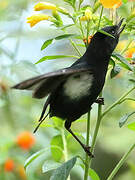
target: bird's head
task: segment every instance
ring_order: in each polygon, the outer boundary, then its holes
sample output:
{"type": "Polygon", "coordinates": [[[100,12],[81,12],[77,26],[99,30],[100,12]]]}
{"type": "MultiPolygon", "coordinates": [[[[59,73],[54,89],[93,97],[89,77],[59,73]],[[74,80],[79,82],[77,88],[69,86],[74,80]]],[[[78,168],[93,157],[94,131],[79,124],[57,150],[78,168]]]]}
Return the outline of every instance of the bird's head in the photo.
{"type": "Polygon", "coordinates": [[[101,49],[101,51],[108,51],[108,54],[111,54],[115,48],[119,40],[119,37],[121,33],[124,30],[125,26],[124,24],[121,28],[122,23],[124,19],[122,19],[118,24],[111,26],[107,26],[101,29],[101,31],[99,31],[94,35],[92,39],[94,43],[95,46],[95,41],[98,46],[98,49],[101,49]],[[107,34],[103,33],[104,32],[108,33],[108,36],[107,34]],[[110,33],[111,36],[109,36],[110,33]]]}

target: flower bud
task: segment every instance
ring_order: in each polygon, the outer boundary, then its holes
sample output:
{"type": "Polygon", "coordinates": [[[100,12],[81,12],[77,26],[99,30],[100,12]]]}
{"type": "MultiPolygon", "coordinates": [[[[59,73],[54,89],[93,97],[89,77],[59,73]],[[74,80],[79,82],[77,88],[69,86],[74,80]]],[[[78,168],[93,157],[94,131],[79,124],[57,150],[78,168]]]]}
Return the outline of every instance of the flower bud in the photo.
{"type": "Polygon", "coordinates": [[[80,21],[86,21],[87,20],[86,16],[82,16],[81,18],[80,16],[80,21]]]}
{"type": "Polygon", "coordinates": [[[37,11],[49,9],[47,10],[56,10],[57,9],[56,5],[52,4],[53,3],[44,2],[40,2],[38,3],[34,6],[34,10],[37,11]]]}
{"type": "Polygon", "coordinates": [[[88,8],[85,10],[85,14],[86,20],[91,20],[92,18],[92,12],[90,8],[88,8]]]}
{"type": "Polygon", "coordinates": [[[57,7],[57,10],[61,13],[67,15],[69,15],[69,13],[65,8],[61,7],[57,7]]]}

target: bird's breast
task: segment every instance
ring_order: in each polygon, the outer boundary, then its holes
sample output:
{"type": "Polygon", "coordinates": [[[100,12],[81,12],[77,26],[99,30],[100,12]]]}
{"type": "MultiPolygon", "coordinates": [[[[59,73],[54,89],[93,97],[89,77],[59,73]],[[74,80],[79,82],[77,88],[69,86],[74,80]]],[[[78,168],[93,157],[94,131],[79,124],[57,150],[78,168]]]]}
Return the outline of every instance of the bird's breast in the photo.
{"type": "Polygon", "coordinates": [[[81,74],[76,74],[69,77],[64,84],[63,89],[64,87],[64,94],[70,98],[72,100],[77,100],[81,98],[90,94],[90,90],[92,85],[93,79],[93,75],[89,73],[79,73],[81,74]]]}

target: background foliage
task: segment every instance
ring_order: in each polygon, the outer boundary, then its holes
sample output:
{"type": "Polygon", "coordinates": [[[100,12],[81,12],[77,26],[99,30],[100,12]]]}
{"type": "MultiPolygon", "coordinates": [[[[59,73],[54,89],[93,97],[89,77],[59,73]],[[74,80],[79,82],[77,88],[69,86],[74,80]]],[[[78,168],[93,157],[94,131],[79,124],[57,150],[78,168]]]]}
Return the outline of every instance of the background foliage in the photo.
{"type": "MultiPolygon", "coordinates": [[[[26,18],[34,13],[33,7],[38,1],[26,0],[1,0],[0,3],[0,64],[0,114],[1,124],[0,129],[1,133],[0,140],[0,179],[11,180],[26,179],[30,180],[43,179],[49,179],[50,175],[52,180],[56,171],[48,171],[59,167],[61,163],[71,159],[70,166],[76,164],[71,172],[71,180],[79,180],[83,179],[83,166],[82,161],[78,156],[84,159],[85,155],[83,151],[70,135],[63,129],[63,122],[57,118],[48,119],[34,136],[32,133],[36,125],[42,109],[45,100],[40,100],[32,99],[31,93],[10,90],[10,86],[24,79],[68,66],[74,62],[85,50],[85,46],[88,42],[87,37],[88,24],[87,21],[80,21],[84,29],[84,34],[79,30],[80,24],[77,26],[73,25],[73,19],[67,15],[61,14],[61,20],[59,24],[56,20],[52,26],[52,22],[46,21],[41,22],[31,29],[26,22],[26,18]],[[34,65],[38,60],[47,60],[47,61],[34,65]],[[51,61],[47,59],[55,59],[57,54],[58,59],[51,61]],[[75,44],[80,51],[76,51],[75,44]],[[24,169],[24,163],[25,161],[26,173],[24,169]],[[40,49],[42,46],[42,52],[40,49]]],[[[102,119],[102,123],[100,127],[99,134],[95,151],[95,157],[92,161],[92,167],[97,173],[102,180],[106,179],[122,156],[134,142],[135,136],[135,130],[134,113],[135,109],[134,92],[129,95],[129,99],[124,101],[111,111],[102,119]]],[[[129,89],[134,85],[135,81],[134,67],[135,47],[134,39],[135,35],[134,1],[123,1],[123,4],[117,10],[118,15],[126,18],[127,27],[115,52],[112,57],[108,72],[107,79],[103,94],[105,101],[103,109],[107,108],[129,89]]],[[[135,173],[135,164],[134,153],[132,153],[124,165],[117,174],[116,179],[121,180],[134,179],[135,173]]],[[[74,19],[78,19],[84,15],[88,4],[93,8],[93,1],[84,1],[82,11],[75,10],[75,1],[68,1],[56,0],[55,4],[65,8],[73,15],[74,19]]],[[[85,115],[73,124],[72,128],[81,139],[85,142],[86,132],[86,122],[87,116],[85,115]]],[[[92,35],[98,25],[101,6],[98,6],[93,9],[93,19],[90,23],[89,35],[92,35]]],[[[101,27],[112,24],[112,17],[116,18],[113,10],[104,9],[104,13],[100,25],[101,27]]],[[[93,135],[97,113],[97,104],[93,105],[91,117],[91,135],[93,135]]],[[[90,172],[92,180],[99,179],[91,168],[90,172]]],[[[50,10],[46,13],[50,15],[50,10]]]]}

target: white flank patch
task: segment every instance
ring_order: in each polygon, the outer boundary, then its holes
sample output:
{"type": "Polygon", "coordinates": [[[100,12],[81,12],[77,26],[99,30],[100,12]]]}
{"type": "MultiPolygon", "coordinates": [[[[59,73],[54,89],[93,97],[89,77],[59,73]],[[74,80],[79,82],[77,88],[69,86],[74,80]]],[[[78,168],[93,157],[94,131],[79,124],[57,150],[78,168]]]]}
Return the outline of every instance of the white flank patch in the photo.
{"type": "Polygon", "coordinates": [[[90,92],[91,84],[92,86],[93,76],[91,74],[87,73],[83,73],[79,74],[73,75],[72,76],[68,78],[68,79],[64,85],[64,93],[69,97],[71,98],[69,99],[77,99],[81,98],[81,97],[89,94],[90,92]],[[79,76],[80,74],[80,78],[79,76]]]}

